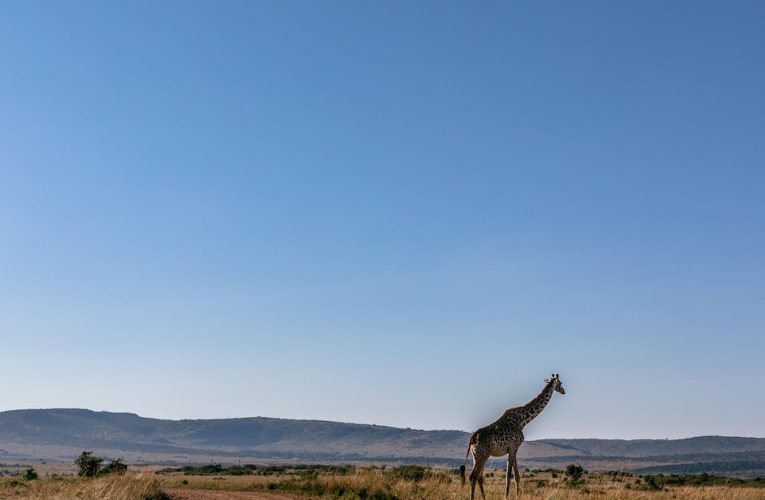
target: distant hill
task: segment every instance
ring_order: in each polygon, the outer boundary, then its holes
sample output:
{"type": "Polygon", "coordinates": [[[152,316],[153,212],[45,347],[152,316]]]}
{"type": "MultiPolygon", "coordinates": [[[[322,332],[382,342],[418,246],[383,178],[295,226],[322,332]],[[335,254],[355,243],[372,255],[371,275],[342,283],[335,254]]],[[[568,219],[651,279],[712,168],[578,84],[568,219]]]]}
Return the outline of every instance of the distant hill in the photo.
{"type": "MultiPolygon", "coordinates": [[[[187,420],[165,420],[145,418],[129,413],[96,412],[80,409],[38,409],[0,412],[0,463],[27,459],[70,460],[85,449],[109,457],[122,457],[129,462],[175,464],[193,463],[280,462],[424,463],[452,466],[462,462],[469,437],[469,433],[452,430],[416,430],[381,426],[310,420],[294,420],[258,417],[229,419],[187,420]]],[[[518,455],[522,466],[532,468],[560,467],[576,462],[591,470],[616,469],[644,472],[701,472],[756,476],[765,476],[765,438],[707,436],[677,440],[636,440],[552,439],[526,442],[518,455]]]]}

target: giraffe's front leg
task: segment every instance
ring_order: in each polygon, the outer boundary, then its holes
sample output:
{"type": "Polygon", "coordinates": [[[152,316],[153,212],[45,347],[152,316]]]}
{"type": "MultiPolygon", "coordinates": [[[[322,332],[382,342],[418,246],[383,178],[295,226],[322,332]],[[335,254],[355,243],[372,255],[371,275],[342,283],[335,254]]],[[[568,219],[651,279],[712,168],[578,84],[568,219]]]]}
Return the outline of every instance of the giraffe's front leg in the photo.
{"type": "Polygon", "coordinates": [[[515,479],[516,489],[516,493],[519,497],[521,493],[520,480],[520,475],[518,471],[518,469],[516,453],[514,453],[512,462],[513,468],[513,474],[515,479]]]}
{"type": "Polygon", "coordinates": [[[508,458],[506,474],[506,479],[505,497],[506,499],[509,495],[510,483],[510,476],[512,464],[512,454],[508,454],[508,458]]]}

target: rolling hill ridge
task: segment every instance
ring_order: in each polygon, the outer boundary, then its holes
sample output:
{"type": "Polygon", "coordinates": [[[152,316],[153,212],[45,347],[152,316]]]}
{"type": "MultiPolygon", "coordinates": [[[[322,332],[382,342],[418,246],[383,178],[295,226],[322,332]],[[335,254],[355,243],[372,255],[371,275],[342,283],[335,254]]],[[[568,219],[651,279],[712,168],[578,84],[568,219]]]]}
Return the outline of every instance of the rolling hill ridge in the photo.
{"type": "MultiPolygon", "coordinates": [[[[129,462],[175,464],[195,463],[280,462],[422,463],[452,466],[462,462],[469,437],[468,433],[455,430],[420,430],[371,425],[312,420],[296,420],[260,417],[227,419],[185,420],[167,420],[146,418],[130,413],[97,412],[81,409],[36,409],[0,412],[0,462],[35,459],[68,461],[85,449],[109,457],[122,457],[129,462]]],[[[560,467],[576,462],[591,470],[608,469],[630,470],[638,472],[709,473],[754,476],[765,476],[765,438],[707,436],[676,440],[547,439],[526,442],[519,452],[521,466],[533,468],[560,467]]]]}

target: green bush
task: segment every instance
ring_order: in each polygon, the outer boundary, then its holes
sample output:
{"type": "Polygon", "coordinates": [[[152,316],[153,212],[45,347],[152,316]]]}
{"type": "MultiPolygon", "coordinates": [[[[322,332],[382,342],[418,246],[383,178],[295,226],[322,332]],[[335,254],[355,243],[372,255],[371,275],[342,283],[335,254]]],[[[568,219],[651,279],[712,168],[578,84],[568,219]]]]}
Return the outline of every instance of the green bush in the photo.
{"type": "Polygon", "coordinates": [[[571,486],[575,486],[583,483],[582,477],[585,471],[580,465],[574,464],[568,464],[565,470],[565,474],[567,478],[566,483],[571,486]]]}
{"type": "MultiPolygon", "coordinates": [[[[660,485],[657,484],[656,479],[652,476],[646,476],[643,482],[639,485],[639,489],[649,491],[659,491],[663,489],[660,485]]],[[[637,482],[640,483],[639,479],[637,482]]]]}
{"type": "Polygon", "coordinates": [[[665,486],[714,486],[737,487],[764,487],[765,485],[759,478],[746,478],[718,476],[705,473],[696,475],[661,474],[653,475],[642,475],[642,479],[638,478],[637,482],[643,485],[643,489],[650,489],[653,487],[647,484],[651,480],[660,490],[665,486]]]}
{"type": "Polygon", "coordinates": [[[22,477],[26,480],[33,480],[38,479],[38,474],[35,470],[35,469],[30,467],[26,469],[22,477]]]}
{"type": "Polygon", "coordinates": [[[385,473],[387,477],[398,480],[405,480],[417,482],[422,480],[429,476],[429,469],[420,465],[405,465],[391,468],[386,470],[385,473]]]}
{"type": "Polygon", "coordinates": [[[95,477],[99,474],[103,459],[94,455],[93,452],[87,452],[83,451],[79,457],[74,461],[78,468],[78,476],[90,478],[95,477]]]}
{"type": "Polygon", "coordinates": [[[100,474],[114,474],[121,475],[125,474],[128,468],[127,464],[124,464],[121,459],[116,459],[111,462],[101,469],[100,474]]]}

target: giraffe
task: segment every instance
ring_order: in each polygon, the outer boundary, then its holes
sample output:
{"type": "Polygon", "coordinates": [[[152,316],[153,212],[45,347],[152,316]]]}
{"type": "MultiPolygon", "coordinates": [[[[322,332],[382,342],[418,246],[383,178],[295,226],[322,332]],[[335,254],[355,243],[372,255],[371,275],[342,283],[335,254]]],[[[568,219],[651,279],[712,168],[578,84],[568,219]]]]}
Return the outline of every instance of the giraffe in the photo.
{"type": "MultiPolygon", "coordinates": [[[[471,452],[473,456],[473,468],[470,474],[471,500],[474,500],[476,483],[478,484],[482,498],[486,500],[483,485],[483,466],[490,456],[508,456],[505,487],[505,498],[509,496],[510,482],[510,470],[512,466],[516,489],[516,494],[520,496],[520,478],[518,470],[516,455],[518,449],[524,440],[522,429],[542,411],[550,400],[554,392],[565,393],[558,374],[553,374],[551,378],[545,380],[546,385],[539,395],[524,406],[507,409],[497,421],[474,432],[470,439],[465,461],[471,452]]],[[[465,481],[465,463],[460,468],[460,474],[463,485],[465,481]]]]}

